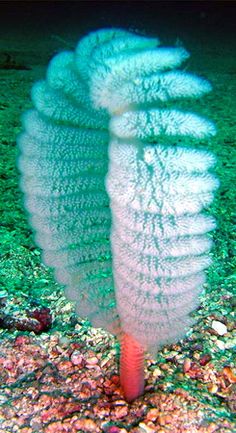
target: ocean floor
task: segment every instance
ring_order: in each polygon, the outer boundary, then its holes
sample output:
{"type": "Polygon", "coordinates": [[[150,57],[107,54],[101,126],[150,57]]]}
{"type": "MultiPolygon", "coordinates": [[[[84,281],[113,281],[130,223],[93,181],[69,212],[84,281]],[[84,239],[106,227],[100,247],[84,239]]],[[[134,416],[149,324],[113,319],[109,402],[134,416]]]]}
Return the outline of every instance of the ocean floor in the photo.
{"type": "MultiPolygon", "coordinates": [[[[236,71],[235,42],[226,37],[222,39],[220,33],[214,37],[205,30],[182,35],[183,43],[187,45],[192,54],[188,69],[208,78],[213,84],[214,91],[195,105],[203,114],[213,119],[219,132],[207,147],[217,155],[218,161],[216,169],[221,185],[210,211],[218,221],[218,228],[214,235],[213,264],[208,273],[208,279],[199,309],[194,313],[196,323],[184,340],[175,345],[163,347],[154,361],[147,353],[145,374],[146,382],[145,394],[130,405],[125,402],[119,383],[118,368],[119,346],[115,338],[102,330],[92,328],[89,322],[76,316],[73,305],[64,296],[63,289],[56,284],[51,271],[41,263],[39,249],[35,247],[22,205],[22,196],[18,186],[19,177],[15,163],[17,157],[16,138],[21,129],[20,116],[31,105],[29,94],[33,82],[44,76],[47,63],[54,54],[64,49],[72,49],[83,32],[106,25],[106,19],[96,21],[93,15],[94,22],[83,23],[77,33],[74,28],[54,24],[41,34],[40,27],[7,25],[0,43],[0,115],[1,119],[0,142],[0,210],[1,214],[0,281],[0,433],[87,433],[233,433],[236,429],[236,380],[235,357],[236,329],[235,319],[236,293],[235,289],[236,277],[233,255],[235,228],[233,217],[236,188],[235,170],[236,154],[236,71]]],[[[12,16],[8,10],[6,17],[12,16]]]]}

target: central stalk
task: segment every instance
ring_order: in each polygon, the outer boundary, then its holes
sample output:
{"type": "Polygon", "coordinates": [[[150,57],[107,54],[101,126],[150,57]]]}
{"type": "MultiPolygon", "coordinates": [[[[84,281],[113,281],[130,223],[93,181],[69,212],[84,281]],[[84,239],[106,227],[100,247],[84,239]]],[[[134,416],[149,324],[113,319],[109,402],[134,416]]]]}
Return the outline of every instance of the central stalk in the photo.
{"type": "Polygon", "coordinates": [[[121,344],[120,367],[120,379],[123,390],[127,401],[131,402],[144,393],[144,351],[141,345],[130,335],[125,333],[121,338],[121,344]]]}

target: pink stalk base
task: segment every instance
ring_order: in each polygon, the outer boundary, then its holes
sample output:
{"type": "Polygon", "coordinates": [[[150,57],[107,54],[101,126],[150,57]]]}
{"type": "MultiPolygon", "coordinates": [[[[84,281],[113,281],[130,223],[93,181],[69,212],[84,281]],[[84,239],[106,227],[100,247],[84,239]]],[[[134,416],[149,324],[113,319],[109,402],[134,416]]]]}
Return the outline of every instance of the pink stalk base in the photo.
{"type": "Polygon", "coordinates": [[[121,385],[123,389],[126,401],[130,402],[134,400],[138,397],[143,394],[144,388],[144,351],[142,347],[133,337],[128,334],[124,334],[121,338],[121,344],[120,367],[120,377],[121,385]]]}

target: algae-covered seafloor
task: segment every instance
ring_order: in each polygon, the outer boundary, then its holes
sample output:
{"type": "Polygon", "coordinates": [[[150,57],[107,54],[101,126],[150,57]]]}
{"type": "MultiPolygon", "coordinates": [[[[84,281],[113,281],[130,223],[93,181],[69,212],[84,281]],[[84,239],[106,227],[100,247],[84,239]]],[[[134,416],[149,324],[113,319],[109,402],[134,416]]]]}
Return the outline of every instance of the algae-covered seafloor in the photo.
{"type": "Polygon", "coordinates": [[[149,2],[139,5],[134,2],[115,2],[111,5],[104,1],[99,4],[99,13],[94,11],[97,4],[91,1],[89,7],[81,3],[66,5],[63,1],[60,6],[47,3],[35,6],[20,2],[12,3],[11,7],[3,6],[3,18],[0,54],[1,97],[0,102],[1,129],[0,190],[1,227],[0,302],[0,432],[43,433],[60,432],[157,433],[233,433],[236,428],[235,315],[236,297],[235,284],[236,276],[233,255],[235,228],[233,221],[235,197],[236,78],[235,39],[230,31],[235,8],[227,9],[219,5],[213,10],[206,2],[199,6],[173,5],[164,11],[149,2]],[[125,403],[119,384],[117,364],[119,347],[113,337],[101,330],[92,328],[87,321],[75,316],[72,304],[63,296],[63,289],[55,284],[51,271],[41,264],[40,251],[36,248],[22,208],[22,197],[18,187],[18,175],[15,165],[17,153],[15,141],[20,129],[20,114],[30,106],[29,93],[32,83],[43,76],[49,59],[58,51],[73,48],[80,37],[89,31],[106,25],[139,28],[159,37],[172,46],[177,36],[192,54],[186,68],[206,77],[212,82],[214,91],[202,100],[195,103],[193,109],[213,119],[217,125],[218,133],[208,146],[218,157],[217,172],[221,185],[210,211],[218,220],[218,229],[214,234],[213,265],[208,273],[208,280],[200,307],[195,313],[196,325],[180,343],[162,349],[154,361],[147,354],[145,395],[131,404],[125,403]]]}

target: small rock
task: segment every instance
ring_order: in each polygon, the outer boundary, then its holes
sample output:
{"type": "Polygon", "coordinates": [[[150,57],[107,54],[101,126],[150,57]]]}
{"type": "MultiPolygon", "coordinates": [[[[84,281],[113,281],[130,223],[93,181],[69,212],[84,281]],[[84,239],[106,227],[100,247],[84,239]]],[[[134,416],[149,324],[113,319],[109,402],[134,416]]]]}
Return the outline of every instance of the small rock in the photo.
{"type": "Polygon", "coordinates": [[[151,427],[150,427],[146,424],[143,422],[141,422],[139,423],[140,433],[155,433],[155,430],[151,427]]]}
{"type": "Polygon", "coordinates": [[[218,386],[214,383],[213,383],[209,385],[208,388],[208,389],[211,394],[215,394],[218,390],[218,386]]]}
{"type": "Polygon", "coordinates": [[[160,363],[159,365],[160,369],[165,371],[169,370],[170,367],[169,366],[167,363],[160,363]]]}
{"type": "Polygon", "coordinates": [[[107,427],[104,431],[107,433],[127,433],[127,430],[123,428],[121,428],[117,426],[111,426],[107,427]]]}
{"type": "Polygon", "coordinates": [[[128,410],[127,406],[118,406],[114,408],[114,412],[116,419],[119,419],[124,417],[128,415],[128,410]]]}
{"type": "Polygon", "coordinates": [[[149,410],[146,416],[146,419],[149,421],[156,421],[157,418],[159,414],[159,410],[157,408],[153,408],[149,410]]]}
{"type": "Polygon", "coordinates": [[[126,405],[127,407],[127,404],[125,400],[121,399],[114,401],[114,406],[122,406],[126,405]]]}
{"type": "Polygon", "coordinates": [[[227,405],[230,409],[232,413],[232,414],[236,413],[236,401],[235,397],[236,393],[236,384],[234,384],[230,387],[229,392],[229,394],[226,399],[227,405]]]}
{"type": "Polygon", "coordinates": [[[202,352],[203,350],[203,345],[201,343],[197,343],[193,346],[192,350],[195,351],[202,352]]]}
{"type": "Polygon", "coordinates": [[[101,362],[101,368],[103,368],[110,360],[110,358],[109,357],[105,357],[101,362]]]}
{"type": "Polygon", "coordinates": [[[61,360],[57,365],[57,369],[60,371],[66,371],[71,369],[73,365],[71,361],[67,360],[61,360]]]}
{"type": "Polygon", "coordinates": [[[154,379],[155,378],[156,378],[162,375],[162,374],[161,370],[157,367],[156,366],[152,373],[154,379]]]}
{"type": "Polygon", "coordinates": [[[120,379],[118,375],[114,375],[111,377],[111,381],[115,384],[118,385],[120,383],[120,379]]]}
{"type": "Polygon", "coordinates": [[[236,336],[230,339],[227,339],[226,343],[225,344],[225,348],[228,349],[234,349],[236,345],[236,336]]]}
{"type": "Polygon", "coordinates": [[[216,342],[215,343],[220,350],[225,350],[225,343],[224,342],[220,340],[216,340],[216,342]]]}
{"type": "Polygon", "coordinates": [[[202,366],[204,366],[211,360],[211,356],[210,354],[206,354],[204,355],[200,358],[199,364],[202,366]]]}
{"type": "Polygon", "coordinates": [[[212,323],[212,328],[217,334],[221,336],[227,333],[228,331],[226,325],[223,324],[223,323],[219,321],[213,320],[212,323]]]}
{"type": "Polygon", "coordinates": [[[86,360],[86,364],[91,365],[96,365],[98,362],[98,358],[94,356],[92,357],[91,357],[87,359],[86,360]]]}
{"type": "Polygon", "coordinates": [[[193,354],[193,358],[198,361],[199,361],[200,357],[200,353],[198,352],[194,352],[193,354]]]}
{"type": "Polygon", "coordinates": [[[223,369],[223,373],[226,378],[227,378],[230,383],[236,383],[236,375],[231,367],[227,366],[226,365],[223,369]]]}
{"type": "Polygon", "coordinates": [[[188,358],[187,357],[184,361],[183,368],[184,373],[188,372],[190,370],[191,366],[191,360],[188,358]]]}
{"type": "Polygon", "coordinates": [[[79,430],[81,430],[84,432],[90,432],[94,433],[99,431],[98,427],[97,427],[95,422],[91,419],[87,418],[80,418],[82,419],[78,419],[74,424],[74,427],[79,430]]]}
{"type": "Polygon", "coordinates": [[[198,365],[197,363],[193,362],[192,361],[190,369],[187,371],[187,375],[191,377],[190,378],[196,379],[200,379],[201,378],[203,374],[201,369],[198,365]]]}
{"type": "Polygon", "coordinates": [[[106,419],[110,414],[111,408],[109,403],[104,402],[100,404],[96,404],[93,408],[93,411],[95,415],[101,419],[106,419]]]}
{"type": "Polygon", "coordinates": [[[74,351],[71,355],[71,361],[73,365],[83,365],[84,363],[84,358],[82,354],[78,351],[74,351]]]}
{"type": "Polygon", "coordinates": [[[29,336],[25,335],[18,335],[20,336],[16,337],[14,344],[16,346],[24,346],[30,343],[31,341],[29,336]]]}

